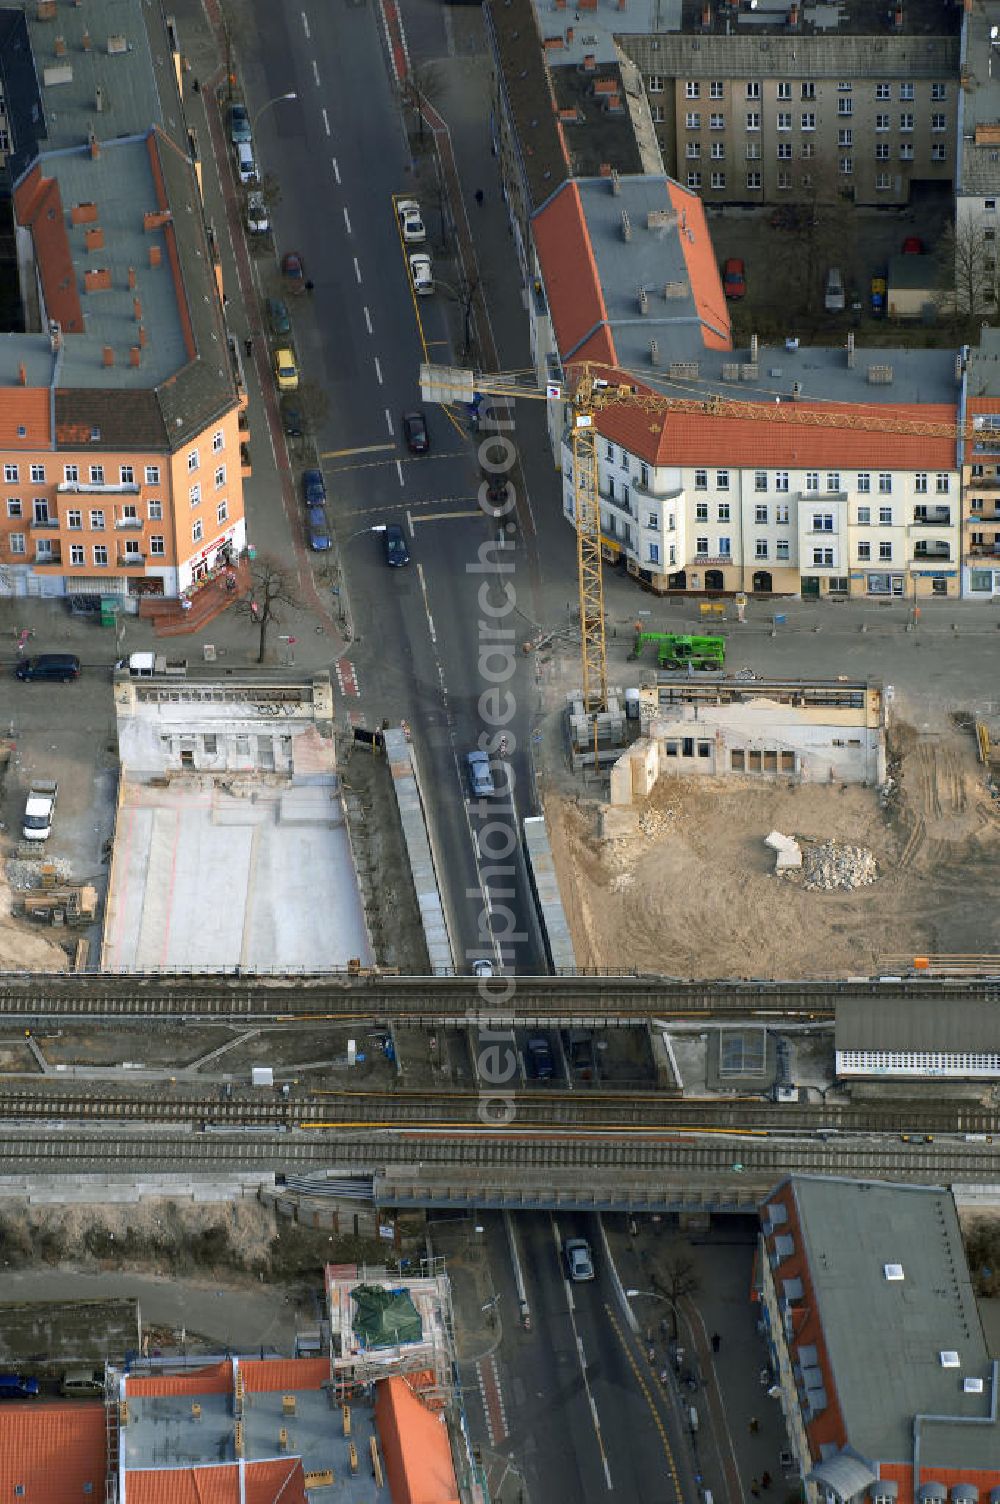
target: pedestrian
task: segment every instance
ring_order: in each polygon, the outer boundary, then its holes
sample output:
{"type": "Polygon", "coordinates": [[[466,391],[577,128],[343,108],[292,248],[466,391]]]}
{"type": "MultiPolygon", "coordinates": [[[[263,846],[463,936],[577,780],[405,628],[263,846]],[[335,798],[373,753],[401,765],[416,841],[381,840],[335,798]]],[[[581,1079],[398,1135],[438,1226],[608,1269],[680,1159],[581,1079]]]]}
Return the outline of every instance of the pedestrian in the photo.
{"type": "Polygon", "coordinates": [[[756,1434],[759,1430],[759,1422],[757,1416],[751,1416],[749,1423],[749,1430],[751,1434],[756,1434]]]}
{"type": "Polygon", "coordinates": [[[484,203],[484,191],[480,188],[475,191],[475,200],[478,206],[482,207],[484,203]]]}
{"type": "Polygon", "coordinates": [[[304,284],[304,290],[309,294],[313,293],[314,289],[314,283],[310,280],[306,280],[304,284]]]}
{"type": "Polygon", "coordinates": [[[720,1350],[721,1346],[721,1337],[718,1333],[714,1333],[711,1338],[711,1345],[713,1353],[717,1354],[720,1350]]]}
{"type": "Polygon", "coordinates": [[[750,1489],[751,1495],[755,1498],[759,1498],[761,1493],[761,1489],[757,1479],[755,1478],[751,1481],[750,1489]]]}
{"type": "Polygon", "coordinates": [[[772,1478],[769,1471],[765,1470],[761,1476],[761,1487],[766,1490],[770,1488],[772,1483],[772,1478]]]}
{"type": "Polygon", "coordinates": [[[222,301],[224,310],[228,310],[230,301],[227,293],[223,293],[222,301]]]}
{"type": "Polygon", "coordinates": [[[196,76],[192,81],[191,87],[194,94],[198,94],[200,91],[200,85],[196,76]]]}
{"type": "Polygon", "coordinates": [[[253,342],[252,337],[248,336],[245,339],[245,353],[248,358],[252,355],[253,349],[253,342]]]}

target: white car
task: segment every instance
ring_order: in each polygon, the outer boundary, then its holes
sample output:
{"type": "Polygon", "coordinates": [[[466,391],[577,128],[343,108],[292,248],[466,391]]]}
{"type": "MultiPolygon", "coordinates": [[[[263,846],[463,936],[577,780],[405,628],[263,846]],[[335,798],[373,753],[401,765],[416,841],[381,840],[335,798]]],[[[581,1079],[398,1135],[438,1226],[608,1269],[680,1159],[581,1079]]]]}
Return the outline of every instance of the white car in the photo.
{"type": "Polygon", "coordinates": [[[267,233],[270,228],[268,211],[263,195],[260,191],[254,191],[249,194],[247,204],[247,227],[249,232],[255,234],[267,233]]]}
{"type": "Polygon", "coordinates": [[[236,158],[238,175],[241,183],[246,184],[256,181],[258,175],[252,145],[248,142],[238,143],[236,150],[236,158]]]}
{"type": "Polygon", "coordinates": [[[415,292],[419,295],[428,295],[434,293],[434,283],[430,256],[425,253],[416,253],[409,256],[410,272],[415,292]]]}
{"type": "Polygon", "coordinates": [[[426,231],[423,223],[419,204],[415,199],[398,200],[397,209],[404,241],[408,243],[416,243],[423,242],[426,238],[426,231]]]}

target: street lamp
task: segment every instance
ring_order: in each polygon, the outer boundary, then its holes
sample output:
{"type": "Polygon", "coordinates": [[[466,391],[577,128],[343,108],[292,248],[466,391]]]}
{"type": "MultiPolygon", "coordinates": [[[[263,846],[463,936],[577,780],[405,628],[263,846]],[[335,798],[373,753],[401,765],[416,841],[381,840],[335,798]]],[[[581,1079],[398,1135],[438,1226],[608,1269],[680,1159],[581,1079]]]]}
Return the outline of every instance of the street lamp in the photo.
{"type": "Polygon", "coordinates": [[[627,1299],[642,1297],[655,1299],[667,1303],[671,1309],[673,1336],[675,1343],[678,1337],[678,1317],[679,1313],[677,1301],[672,1297],[657,1291],[632,1288],[624,1291],[627,1299]]]}
{"type": "Polygon", "coordinates": [[[264,104],[257,109],[252,118],[251,133],[255,134],[257,124],[262,114],[270,108],[280,102],[293,101],[298,99],[298,94],[294,90],[268,99],[264,104]]]}

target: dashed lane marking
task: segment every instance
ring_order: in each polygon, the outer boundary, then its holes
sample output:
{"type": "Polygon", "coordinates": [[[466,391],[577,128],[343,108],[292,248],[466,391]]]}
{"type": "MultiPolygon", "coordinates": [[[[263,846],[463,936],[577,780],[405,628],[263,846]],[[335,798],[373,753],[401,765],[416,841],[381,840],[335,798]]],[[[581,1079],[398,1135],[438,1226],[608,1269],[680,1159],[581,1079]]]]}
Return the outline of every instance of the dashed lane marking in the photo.
{"type": "Polygon", "coordinates": [[[344,657],[336,661],[335,670],[337,681],[342,695],[346,697],[359,697],[360,691],[356,671],[352,662],[344,657]]]}
{"type": "Polygon", "coordinates": [[[491,1445],[496,1448],[505,1441],[509,1434],[504,1404],[495,1357],[491,1355],[488,1359],[477,1361],[476,1366],[479,1386],[484,1408],[486,1423],[491,1445]]]}

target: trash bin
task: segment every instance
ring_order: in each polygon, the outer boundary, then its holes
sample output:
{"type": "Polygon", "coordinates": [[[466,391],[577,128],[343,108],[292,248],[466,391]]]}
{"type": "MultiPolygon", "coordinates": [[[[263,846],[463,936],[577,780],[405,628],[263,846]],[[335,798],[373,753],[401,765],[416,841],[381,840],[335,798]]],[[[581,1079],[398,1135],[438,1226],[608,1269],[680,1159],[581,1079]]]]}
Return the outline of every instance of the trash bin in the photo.
{"type": "Polygon", "coordinates": [[[120,603],[118,597],[101,595],[100,623],[102,627],[116,627],[120,603]]]}

